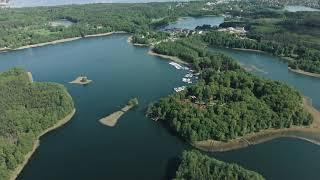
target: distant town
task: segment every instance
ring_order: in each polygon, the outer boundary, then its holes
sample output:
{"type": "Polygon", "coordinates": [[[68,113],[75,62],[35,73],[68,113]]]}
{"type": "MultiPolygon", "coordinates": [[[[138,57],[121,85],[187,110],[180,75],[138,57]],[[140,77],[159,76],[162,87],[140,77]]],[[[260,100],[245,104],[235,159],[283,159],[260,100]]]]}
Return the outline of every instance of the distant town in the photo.
{"type": "Polygon", "coordinates": [[[0,0],[0,6],[6,6],[9,2],[9,0],[0,0]]]}

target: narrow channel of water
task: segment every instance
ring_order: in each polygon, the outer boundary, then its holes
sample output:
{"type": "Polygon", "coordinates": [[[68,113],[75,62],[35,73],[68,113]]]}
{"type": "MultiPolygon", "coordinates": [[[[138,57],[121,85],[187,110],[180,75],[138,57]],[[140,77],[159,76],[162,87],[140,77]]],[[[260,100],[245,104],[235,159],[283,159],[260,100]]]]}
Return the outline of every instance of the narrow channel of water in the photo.
{"type": "Polygon", "coordinates": [[[218,26],[224,22],[224,18],[221,16],[205,16],[203,17],[184,17],[179,19],[178,21],[170,23],[165,27],[162,29],[174,29],[176,28],[181,29],[185,29],[194,30],[197,26],[201,26],[205,24],[208,25],[214,26],[218,26]]]}

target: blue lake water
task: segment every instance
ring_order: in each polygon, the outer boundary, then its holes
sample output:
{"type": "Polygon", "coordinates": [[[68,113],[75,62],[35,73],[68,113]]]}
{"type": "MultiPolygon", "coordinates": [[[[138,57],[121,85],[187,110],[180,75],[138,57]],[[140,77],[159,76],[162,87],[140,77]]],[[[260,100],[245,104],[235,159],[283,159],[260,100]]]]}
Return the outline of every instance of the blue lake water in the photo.
{"type": "MultiPolygon", "coordinates": [[[[268,179],[276,179],[281,180],[285,179],[306,180],[320,179],[320,174],[318,173],[320,170],[320,146],[301,140],[290,138],[281,138],[272,141],[242,149],[221,153],[214,153],[215,157],[225,160],[225,161],[236,162],[250,169],[258,171],[268,179]]],[[[320,98],[319,94],[320,90],[320,78],[316,78],[297,74],[288,70],[287,64],[281,59],[265,53],[227,49],[213,49],[214,51],[218,51],[226,54],[232,57],[248,70],[255,74],[266,78],[280,81],[288,84],[299,90],[302,94],[311,98],[314,106],[318,109],[320,109],[320,98]]]]}
{"type": "MultiPolygon", "coordinates": [[[[173,135],[159,123],[153,121],[145,117],[145,111],[148,104],[173,92],[173,88],[182,85],[181,78],[187,73],[181,70],[177,70],[166,61],[147,54],[148,49],[135,47],[127,43],[128,35],[115,35],[107,37],[88,38],[66,43],[5,53],[0,53],[0,71],[5,71],[12,67],[22,67],[33,73],[35,81],[46,81],[57,82],[65,85],[74,99],[77,110],[75,117],[67,125],[52,132],[41,138],[41,144],[18,178],[20,180],[66,180],[75,179],[79,180],[120,179],[166,179],[168,173],[174,173],[174,160],[183,150],[191,147],[173,135]],[[133,97],[139,97],[140,106],[125,114],[114,128],[107,127],[99,123],[99,119],[117,110],[133,97]],[[68,84],[80,74],[86,74],[94,83],[84,87],[68,84]]],[[[225,161],[238,163],[246,168],[258,171],[268,179],[280,180],[287,179],[297,180],[304,179],[320,179],[320,147],[316,145],[300,140],[288,138],[282,138],[265,143],[234,151],[219,153],[209,153],[209,155],[225,161]]],[[[285,82],[297,88],[304,94],[312,98],[316,108],[320,107],[319,91],[320,87],[320,79],[303,76],[288,72],[286,64],[274,57],[262,53],[239,51],[225,49],[219,50],[231,56],[258,75],[285,82]]]]}
{"type": "Polygon", "coordinates": [[[186,72],[177,70],[166,61],[152,56],[147,55],[148,48],[137,48],[127,43],[128,36],[122,35],[116,35],[108,37],[89,38],[67,43],[0,54],[0,71],[4,71],[12,67],[22,67],[32,72],[35,81],[42,81],[57,82],[65,85],[73,97],[77,111],[72,121],[65,126],[41,138],[41,145],[21,174],[18,179],[40,180],[87,179],[162,179],[166,174],[169,160],[177,156],[186,145],[155,122],[145,117],[145,110],[149,103],[173,92],[173,88],[184,83],[180,80],[186,72]],[[139,97],[139,107],[128,112],[120,119],[116,127],[110,128],[99,123],[99,119],[120,109],[132,97],[139,97]],[[85,87],[69,84],[69,82],[80,74],[86,74],[93,82],[85,87]]]}
{"type": "Polygon", "coordinates": [[[304,6],[285,6],[284,10],[291,12],[307,11],[320,11],[320,9],[317,9],[304,6]]]}
{"type": "Polygon", "coordinates": [[[164,27],[164,29],[169,29],[180,28],[194,30],[197,26],[201,26],[205,24],[213,26],[218,26],[224,22],[224,18],[221,16],[206,16],[204,17],[188,17],[180,18],[178,21],[170,23],[168,26],[164,27]]]}

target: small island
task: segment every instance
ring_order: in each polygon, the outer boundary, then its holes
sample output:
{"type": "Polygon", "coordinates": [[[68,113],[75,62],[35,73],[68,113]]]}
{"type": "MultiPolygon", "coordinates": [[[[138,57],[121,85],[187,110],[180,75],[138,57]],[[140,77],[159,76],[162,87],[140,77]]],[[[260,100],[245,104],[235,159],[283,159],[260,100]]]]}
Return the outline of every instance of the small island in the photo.
{"type": "Polygon", "coordinates": [[[138,105],[139,103],[137,98],[133,98],[128,101],[127,105],[120,110],[113,113],[108,116],[103,118],[99,120],[99,122],[105,125],[110,127],[114,127],[117,123],[121,116],[132,108],[138,105]]]}
{"type": "Polygon", "coordinates": [[[81,75],[74,80],[68,83],[82,85],[86,85],[92,82],[92,80],[90,80],[86,77],[88,76],[82,75],[81,75]]]}

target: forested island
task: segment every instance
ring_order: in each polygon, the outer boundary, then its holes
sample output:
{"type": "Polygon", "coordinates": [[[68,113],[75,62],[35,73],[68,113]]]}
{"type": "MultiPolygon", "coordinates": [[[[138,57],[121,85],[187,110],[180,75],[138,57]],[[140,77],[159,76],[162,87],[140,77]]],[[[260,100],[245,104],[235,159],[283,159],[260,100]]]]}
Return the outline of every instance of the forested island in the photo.
{"type": "Polygon", "coordinates": [[[243,168],[238,165],[234,164],[225,163],[205,155],[203,155],[197,151],[184,151],[181,158],[178,169],[174,178],[174,180],[192,179],[203,180],[213,179],[244,180],[264,180],[263,176],[255,172],[247,170],[243,168]]]}
{"type": "MultiPolygon", "coordinates": [[[[226,147],[226,149],[221,149],[222,142],[227,142],[266,130],[271,129],[286,129],[294,127],[309,127],[313,122],[313,118],[303,103],[303,99],[299,92],[285,84],[280,82],[265,79],[251,74],[247,72],[231,58],[222,54],[210,51],[205,48],[205,44],[199,37],[189,37],[172,42],[164,42],[159,44],[154,47],[154,51],[158,53],[172,56],[176,56],[188,62],[193,70],[201,74],[199,80],[195,85],[189,86],[186,90],[161,99],[148,108],[148,116],[155,120],[162,121],[172,130],[185,140],[197,146],[198,142],[209,140],[214,140],[209,143],[216,142],[210,147],[201,145],[201,148],[205,147],[211,148],[217,146],[212,150],[229,150],[233,147],[226,147]]],[[[239,148],[237,144],[233,144],[234,148],[239,148]]]]}
{"type": "Polygon", "coordinates": [[[64,124],[71,119],[75,111],[73,101],[71,97],[63,86],[55,83],[31,82],[30,76],[23,69],[12,69],[5,72],[0,73],[0,129],[0,150],[1,154],[0,159],[0,179],[4,180],[11,179],[15,179],[39,144],[39,137],[45,133],[64,124]]]}

